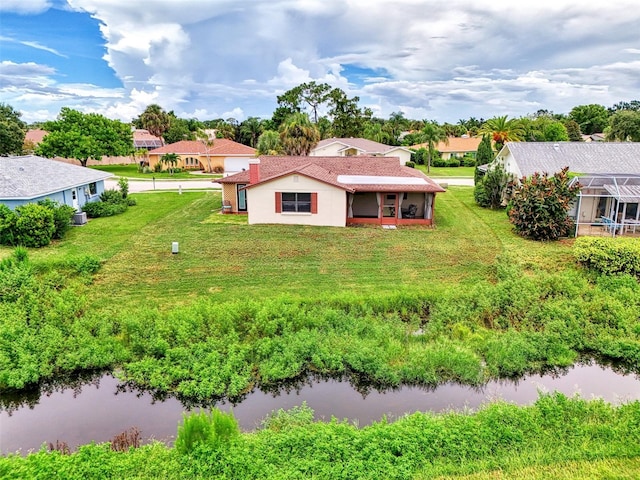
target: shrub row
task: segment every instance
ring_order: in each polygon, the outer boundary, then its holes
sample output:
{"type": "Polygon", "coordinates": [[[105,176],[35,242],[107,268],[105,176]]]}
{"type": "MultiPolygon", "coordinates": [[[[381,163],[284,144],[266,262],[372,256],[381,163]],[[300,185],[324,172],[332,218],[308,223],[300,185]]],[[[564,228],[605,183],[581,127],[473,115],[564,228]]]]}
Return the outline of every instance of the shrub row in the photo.
{"type": "Polygon", "coordinates": [[[122,184],[121,182],[120,186],[121,190],[110,189],[103,192],[100,196],[100,201],[92,202],[88,203],[83,206],[83,211],[86,212],[88,217],[93,218],[106,217],[120,214],[127,210],[129,206],[136,206],[136,200],[132,197],[125,195],[128,191],[128,183],[122,184]]]}
{"type": "Polygon", "coordinates": [[[75,211],[73,207],[67,205],[63,205],[49,199],[45,199],[35,203],[26,204],[16,207],[14,212],[5,205],[0,205],[0,244],[12,246],[20,245],[27,247],[41,247],[50,244],[52,239],[61,239],[70,227],[72,218],[75,211]]]}
{"type": "Polygon", "coordinates": [[[640,278],[640,241],[634,238],[584,237],[576,238],[573,249],[574,255],[578,262],[601,273],[610,274],[626,273],[640,278]]]}

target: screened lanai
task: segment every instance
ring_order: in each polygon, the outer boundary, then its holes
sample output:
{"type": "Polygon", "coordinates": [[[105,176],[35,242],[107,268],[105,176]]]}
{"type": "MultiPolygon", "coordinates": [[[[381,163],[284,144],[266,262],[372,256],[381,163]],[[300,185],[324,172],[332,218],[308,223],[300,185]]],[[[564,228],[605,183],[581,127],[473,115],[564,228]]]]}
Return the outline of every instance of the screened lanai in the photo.
{"type": "Polygon", "coordinates": [[[577,201],[570,213],[576,224],[575,235],[640,236],[640,176],[600,175],[575,177],[571,184],[579,183],[581,188],[577,201]]]}

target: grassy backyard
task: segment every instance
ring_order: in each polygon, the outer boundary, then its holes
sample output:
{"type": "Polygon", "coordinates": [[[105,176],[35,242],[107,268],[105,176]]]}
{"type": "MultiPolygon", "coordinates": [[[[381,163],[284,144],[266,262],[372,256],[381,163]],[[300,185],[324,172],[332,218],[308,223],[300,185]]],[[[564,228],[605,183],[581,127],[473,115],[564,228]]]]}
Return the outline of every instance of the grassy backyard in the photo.
{"type": "Polygon", "coordinates": [[[74,229],[64,241],[56,243],[53,247],[31,252],[34,259],[58,259],[89,252],[106,260],[88,294],[100,305],[116,303],[120,306],[146,304],[173,305],[201,297],[222,301],[246,298],[249,291],[252,298],[265,298],[287,295],[303,298],[326,297],[346,292],[358,295],[390,294],[401,289],[426,289],[429,285],[440,284],[460,287],[491,276],[496,257],[504,252],[512,252],[526,268],[555,269],[571,263],[570,242],[540,243],[523,240],[512,234],[504,212],[484,210],[475,206],[470,188],[454,187],[436,199],[436,228],[402,228],[390,231],[374,227],[338,228],[271,225],[248,226],[244,216],[224,216],[219,214],[220,196],[217,192],[141,194],[136,197],[139,204],[120,216],[93,220],[83,227],[74,229]],[[171,255],[171,243],[179,242],[180,254],[171,255]]]}
{"type": "Polygon", "coordinates": [[[427,173],[427,167],[424,165],[416,165],[415,168],[422,171],[430,177],[436,178],[443,177],[474,178],[475,167],[434,167],[432,166],[429,173],[427,173]]]}

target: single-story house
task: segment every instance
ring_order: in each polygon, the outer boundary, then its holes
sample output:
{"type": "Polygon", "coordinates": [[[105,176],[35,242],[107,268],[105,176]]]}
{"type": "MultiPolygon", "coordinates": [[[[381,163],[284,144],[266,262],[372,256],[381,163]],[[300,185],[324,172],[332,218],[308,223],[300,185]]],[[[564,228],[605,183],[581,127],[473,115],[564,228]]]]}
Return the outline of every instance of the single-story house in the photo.
{"type": "MultiPolygon", "coordinates": [[[[482,140],[482,137],[465,137],[448,137],[448,142],[438,142],[434,148],[440,153],[443,160],[448,160],[452,158],[461,158],[467,155],[471,155],[475,157],[479,145],[482,140]]],[[[413,145],[411,148],[415,150],[422,148],[427,148],[426,142],[421,144],[413,145]]]]}
{"type": "Polygon", "coordinates": [[[361,155],[383,157],[397,157],[399,160],[399,164],[403,166],[411,160],[411,150],[405,147],[399,146],[392,146],[362,138],[328,138],[330,139],[321,140],[309,154],[311,156],[356,156],[361,155]]]}
{"type": "Polygon", "coordinates": [[[640,142],[508,142],[497,155],[495,162],[501,163],[507,172],[516,178],[529,177],[536,172],[553,174],[567,167],[574,176],[573,182],[579,182],[581,189],[578,200],[570,213],[578,225],[576,234],[613,233],[640,233],[640,208],[640,142]]]}
{"type": "Polygon", "coordinates": [[[383,157],[361,156],[350,157],[274,156],[262,156],[250,162],[249,170],[217,180],[222,185],[223,209],[229,213],[247,213],[249,224],[296,224],[330,226],[341,226],[358,224],[391,225],[432,225],[434,217],[435,195],[446,190],[418,170],[400,165],[397,157],[383,157]]]}
{"type": "Polygon", "coordinates": [[[175,166],[183,169],[200,170],[230,174],[236,173],[248,168],[250,159],[255,158],[256,150],[253,148],[228,139],[214,139],[212,145],[208,146],[204,142],[185,140],[174,143],[149,151],[148,156],[150,168],[154,168],[164,154],[171,153],[177,154],[179,158],[178,162],[175,166]]]}
{"type": "Polygon", "coordinates": [[[99,196],[104,190],[104,180],[113,176],[112,174],[89,168],[69,164],[32,155],[26,156],[13,156],[0,158],[0,203],[7,205],[11,209],[27,203],[34,203],[44,199],[50,199],[73,207],[78,211],[87,203],[99,200],[99,196]]]}

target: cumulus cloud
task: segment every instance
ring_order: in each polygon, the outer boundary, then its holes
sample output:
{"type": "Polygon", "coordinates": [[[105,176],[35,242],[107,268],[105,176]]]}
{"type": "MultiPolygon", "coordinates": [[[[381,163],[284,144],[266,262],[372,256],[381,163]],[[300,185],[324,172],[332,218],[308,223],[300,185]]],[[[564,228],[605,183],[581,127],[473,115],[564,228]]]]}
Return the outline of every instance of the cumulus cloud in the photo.
{"type": "MultiPolygon", "coordinates": [[[[450,0],[373,2],[366,0],[258,0],[250,1],[155,0],[142,7],[129,0],[67,0],[74,10],[87,12],[99,22],[106,49],[104,58],[125,86],[110,97],[103,90],[86,105],[93,109],[100,100],[103,110],[124,120],[140,113],[148,103],[158,103],[182,116],[221,117],[269,116],[275,107],[275,96],[305,81],[327,82],[361,98],[361,103],[383,118],[400,109],[409,117],[452,121],[469,116],[522,115],[544,107],[562,113],[581,103],[611,104],[628,99],[640,88],[637,33],[640,29],[640,13],[634,0],[613,0],[607,5],[571,0],[539,0],[534,2],[450,0]]],[[[76,86],[65,89],[53,81],[58,95],[73,94],[78,98],[89,98],[76,86]]],[[[42,73],[34,76],[52,87],[53,72],[42,73]]],[[[32,48],[48,44],[41,38],[32,48]]],[[[32,3],[46,9],[46,1],[32,3]]]]}

